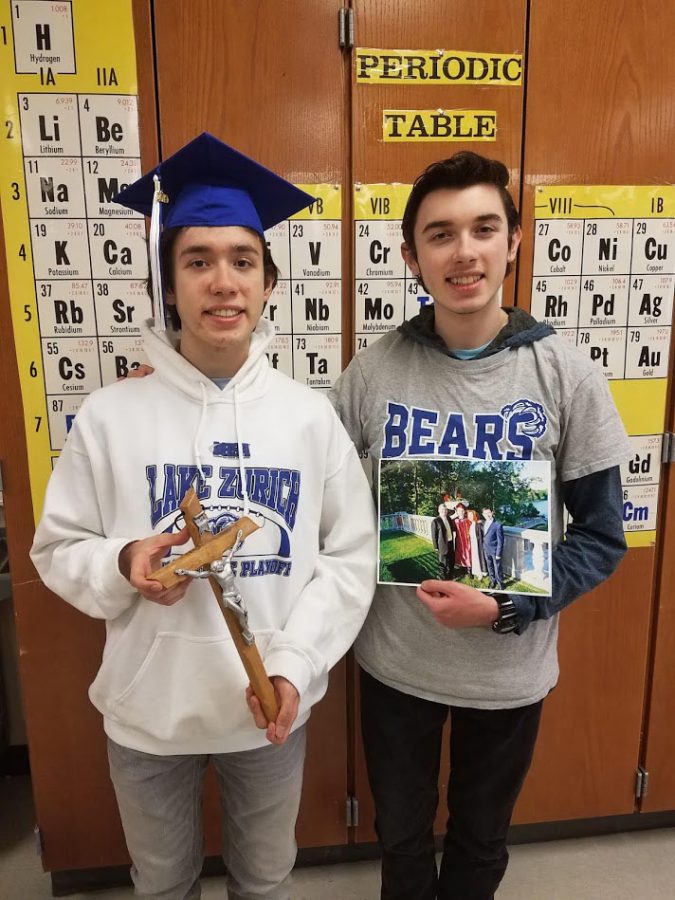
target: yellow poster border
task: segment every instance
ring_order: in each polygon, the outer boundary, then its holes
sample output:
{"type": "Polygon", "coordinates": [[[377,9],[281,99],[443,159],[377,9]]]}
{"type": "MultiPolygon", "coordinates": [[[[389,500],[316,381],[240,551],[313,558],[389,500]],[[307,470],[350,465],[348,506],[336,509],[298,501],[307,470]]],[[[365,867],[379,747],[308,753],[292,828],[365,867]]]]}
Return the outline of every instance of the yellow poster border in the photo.
{"type": "Polygon", "coordinates": [[[101,3],[96,0],[73,0],[71,6],[76,72],[72,74],[52,72],[51,77],[44,72],[16,73],[12,21],[13,4],[6,3],[0,13],[0,23],[8,37],[7,44],[0,44],[1,97],[3,105],[2,136],[0,140],[0,194],[5,242],[10,307],[23,406],[30,488],[35,520],[39,519],[47,483],[58,451],[52,451],[49,436],[48,417],[28,212],[18,98],[20,94],[58,95],[62,94],[137,95],[138,86],[132,0],[117,0],[113,3],[101,3]]]}
{"type": "Polygon", "coordinates": [[[292,220],[316,221],[335,220],[340,220],[342,215],[342,188],[340,184],[324,183],[303,183],[294,185],[299,189],[315,197],[317,201],[291,217],[292,220]]]}
{"type": "Polygon", "coordinates": [[[557,185],[553,186],[539,185],[535,188],[535,200],[534,207],[535,219],[577,219],[628,218],[675,218],[675,185],[595,185],[591,186],[577,185],[557,185]]]}

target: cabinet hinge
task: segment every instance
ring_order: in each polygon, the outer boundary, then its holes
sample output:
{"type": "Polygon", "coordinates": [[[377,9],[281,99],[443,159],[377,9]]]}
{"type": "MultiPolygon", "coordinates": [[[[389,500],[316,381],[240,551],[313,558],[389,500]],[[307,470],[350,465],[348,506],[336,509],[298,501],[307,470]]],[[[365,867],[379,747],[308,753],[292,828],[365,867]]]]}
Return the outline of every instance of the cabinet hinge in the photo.
{"type": "Polygon", "coordinates": [[[359,825],[359,805],[357,797],[348,797],[345,804],[346,814],[346,821],[347,827],[355,827],[359,825]]]}
{"type": "Polygon", "coordinates": [[[649,776],[648,771],[641,766],[638,766],[636,773],[636,780],[635,793],[637,798],[645,798],[648,792],[649,776]]]}
{"type": "Polygon", "coordinates": [[[352,49],[354,45],[354,10],[347,7],[343,7],[338,10],[338,25],[339,45],[341,49],[352,49]]]}
{"type": "Polygon", "coordinates": [[[662,451],[661,460],[663,464],[666,464],[675,462],[675,434],[671,432],[665,432],[663,436],[662,451]]]}

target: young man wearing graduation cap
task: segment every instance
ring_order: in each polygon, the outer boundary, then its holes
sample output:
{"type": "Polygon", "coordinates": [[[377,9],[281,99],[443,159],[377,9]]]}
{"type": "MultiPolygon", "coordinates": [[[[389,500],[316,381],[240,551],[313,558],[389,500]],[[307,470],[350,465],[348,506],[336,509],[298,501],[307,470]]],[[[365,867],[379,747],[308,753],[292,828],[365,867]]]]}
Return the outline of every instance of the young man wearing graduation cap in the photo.
{"type": "Polygon", "coordinates": [[[82,405],[50,481],[31,556],[46,585],[86,614],[106,620],[107,636],[102,665],[88,693],[104,719],[111,769],[138,896],[178,899],[198,897],[202,859],[201,785],[208,758],[213,760],[222,795],[224,848],[230,900],[287,899],[295,853],[294,826],[300,798],[306,722],[311,708],[325,693],[329,670],[353,642],[367,612],[374,581],[375,538],[372,499],[354,448],[327,400],[269,367],[265,352],[273,331],[261,315],[277,277],[263,231],[308,205],[313,198],[205,133],[119,195],[118,202],[151,216],[151,262],[155,322],[145,329],[145,350],[155,372],[147,378],[118,382],[92,394],[82,405]],[[207,582],[193,580],[167,590],[147,578],[166,554],[187,540],[178,505],[191,485],[218,529],[247,514],[260,527],[234,555],[233,566],[255,638],[276,691],[280,714],[270,723],[248,687],[246,675],[207,582]],[[163,295],[181,330],[163,330],[163,295]]]}

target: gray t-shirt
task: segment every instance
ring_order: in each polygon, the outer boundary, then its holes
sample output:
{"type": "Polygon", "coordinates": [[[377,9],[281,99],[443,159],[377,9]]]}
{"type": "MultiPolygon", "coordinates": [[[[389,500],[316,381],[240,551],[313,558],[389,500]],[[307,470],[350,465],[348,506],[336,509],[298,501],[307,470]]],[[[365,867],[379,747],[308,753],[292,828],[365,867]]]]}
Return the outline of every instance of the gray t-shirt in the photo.
{"type": "MultiPolygon", "coordinates": [[[[460,361],[393,331],[356,356],[337,382],[331,398],[357,449],[374,459],[429,455],[487,458],[551,460],[551,529],[553,545],[562,538],[563,512],[560,483],[624,463],[630,457],[630,447],[604,377],[587,358],[556,335],[479,359],[460,361]]],[[[438,624],[410,587],[381,584],[355,647],[358,662],[372,675],[397,690],[441,703],[486,709],[518,707],[539,701],[555,686],[558,676],[557,643],[558,617],[534,621],[523,635],[497,634],[487,627],[448,629],[438,624]]]]}

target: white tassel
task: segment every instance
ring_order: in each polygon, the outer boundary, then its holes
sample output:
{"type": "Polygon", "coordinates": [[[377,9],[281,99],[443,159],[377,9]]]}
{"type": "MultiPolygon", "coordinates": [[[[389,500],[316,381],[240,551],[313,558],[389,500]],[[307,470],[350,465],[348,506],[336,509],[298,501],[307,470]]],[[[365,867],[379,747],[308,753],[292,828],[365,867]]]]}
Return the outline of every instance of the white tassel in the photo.
{"type": "Polygon", "coordinates": [[[155,188],[153,196],[150,231],[150,265],[152,284],[152,302],[155,327],[156,331],[165,331],[166,327],[159,244],[161,232],[161,203],[165,201],[161,188],[159,177],[154,174],[153,179],[155,188]]]}

